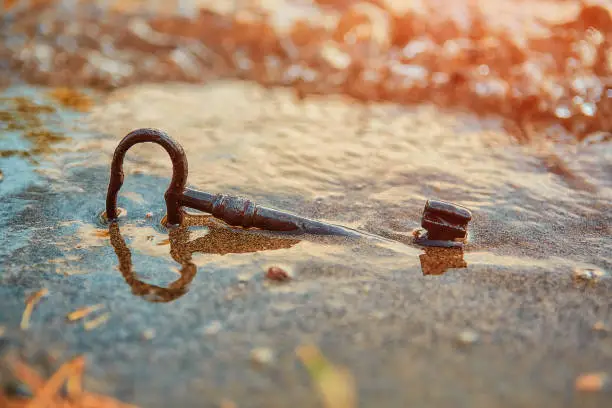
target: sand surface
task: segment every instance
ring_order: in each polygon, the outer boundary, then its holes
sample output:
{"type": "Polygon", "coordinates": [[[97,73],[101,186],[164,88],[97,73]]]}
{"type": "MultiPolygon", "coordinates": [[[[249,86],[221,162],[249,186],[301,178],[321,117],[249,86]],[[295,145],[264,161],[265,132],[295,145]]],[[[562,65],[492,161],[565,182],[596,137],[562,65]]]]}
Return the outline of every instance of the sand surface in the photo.
{"type": "Polygon", "coordinates": [[[207,85],[157,85],[128,88],[102,98],[89,116],[61,116],[61,128],[77,128],[65,151],[49,158],[33,172],[33,181],[17,173],[16,158],[4,163],[3,228],[2,320],[10,335],[5,347],[27,350],[31,358],[42,349],[66,356],[85,352],[90,362],[87,384],[93,391],[106,392],[146,407],[212,405],[229,396],[241,406],[313,406],[317,400],[302,369],[296,362],[293,348],[304,343],[317,343],[330,358],[347,366],[356,376],[362,405],[402,406],[407,399],[417,406],[604,406],[609,394],[575,394],[573,379],[582,372],[608,370],[612,363],[612,339],[607,332],[592,329],[599,322],[610,328],[611,252],[609,203],[611,192],[609,145],[571,147],[518,145],[492,121],[486,121],[425,106],[410,109],[391,105],[361,106],[332,97],[297,103],[284,91],[271,92],[231,80],[207,85]],[[165,152],[154,146],[140,145],[129,151],[120,203],[128,213],[111,235],[96,219],[103,207],[110,158],[117,141],[129,130],[144,125],[163,128],[184,145],[190,164],[189,184],[205,191],[244,194],[260,203],[374,233],[398,241],[327,239],[234,231],[205,218],[191,219],[194,226],[170,236],[158,223],[164,212],[163,197],[171,171],[165,152]],[[426,198],[448,199],[471,208],[474,214],[466,251],[424,250],[411,244],[411,231],[418,226],[426,198]],[[79,307],[102,303],[111,314],[109,322],[91,331],[65,321],[65,315],[79,307]],[[36,308],[29,331],[17,332],[26,294],[43,286],[51,292],[36,308]],[[296,277],[284,285],[268,285],[262,277],[268,265],[285,265],[296,277]],[[253,368],[248,354],[253,347],[270,347],[278,357],[270,368],[253,368]],[[607,274],[596,282],[575,281],[575,268],[595,268],[607,274]],[[466,348],[456,343],[465,330],[476,332],[478,342],[466,348]],[[154,339],[142,338],[153,329],[154,339]]]}

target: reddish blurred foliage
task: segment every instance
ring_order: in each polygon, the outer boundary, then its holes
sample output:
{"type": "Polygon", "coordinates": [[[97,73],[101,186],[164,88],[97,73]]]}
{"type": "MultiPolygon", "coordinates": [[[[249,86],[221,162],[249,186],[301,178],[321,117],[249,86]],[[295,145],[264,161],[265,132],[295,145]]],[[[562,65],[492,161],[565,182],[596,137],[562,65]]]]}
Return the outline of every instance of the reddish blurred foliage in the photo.
{"type": "Polygon", "coordinates": [[[281,29],[269,11],[257,7],[257,1],[233,13],[202,9],[182,16],[159,12],[154,16],[112,8],[91,10],[91,2],[83,2],[66,16],[59,12],[55,1],[39,1],[31,8],[17,7],[2,35],[4,40],[0,47],[0,58],[8,62],[14,75],[32,82],[54,85],[112,88],[136,82],[171,81],[201,82],[221,77],[232,77],[256,81],[265,86],[281,85],[293,87],[301,100],[311,94],[343,93],[362,102],[389,101],[405,104],[432,102],[442,106],[502,116],[517,140],[526,142],[536,137],[558,137],[559,132],[548,134],[547,129],[561,125],[574,141],[612,131],[612,21],[610,10],[601,6],[583,4],[576,16],[563,23],[542,23],[548,35],[531,36],[501,28],[490,21],[473,1],[465,6],[469,24],[462,24],[432,9],[395,11],[382,1],[317,0],[319,16],[293,19],[290,28],[281,29]],[[324,24],[322,16],[330,17],[334,24],[324,24]]]}

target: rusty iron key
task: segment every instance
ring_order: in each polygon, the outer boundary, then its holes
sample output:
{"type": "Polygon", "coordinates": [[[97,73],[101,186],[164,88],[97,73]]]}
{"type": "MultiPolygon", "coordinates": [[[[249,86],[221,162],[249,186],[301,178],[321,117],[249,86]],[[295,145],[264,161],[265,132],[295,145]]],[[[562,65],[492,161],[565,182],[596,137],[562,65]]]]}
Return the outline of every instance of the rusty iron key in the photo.
{"type": "MultiPolygon", "coordinates": [[[[247,228],[256,228],[266,230],[337,236],[360,237],[368,236],[383,240],[388,240],[382,237],[340,226],[309,219],[284,211],[260,206],[243,197],[220,194],[213,194],[192,189],[186,187],[188,172],[187,158],[181,145],[164,132],[156,129],[142,128],[130,132],[119,142],[113,157],[106,202],[106,219],[111,222],[118,219],[117,195],[124,181],[123,162],[127,151],[136,144],[148,142],[155,143],[162,146],[170,156],[173,167],[172,179],[165,195],[167,211],[167,225],[170,227],[182,224],[184,214],[181,208],[186,207],[195,209],[208,213],[232,226],[247,228]]],[[[421,225],[427,232],[419,234],[414,242],[423,246],[456,247],[463,245],[455,240],[465,238],[467,233],[467,225],[471,218],[471,213],[467,208],[443,201],[428,200],[425,206],[421,225]]]]}
{"type": "Polygon", "coordinates": [[[232,226],[247,228],[257,228],[272,231],[280,231],[304,233],[320,235],[331,235],[356,237],[368,235],[342,226],[320,222],[306,218],[287,212],[257,205],[251,201],[242,197],[220,194],[213,194],[186,188],[188,169],[187,159],[183,147],[164,132],[156,129],[141,128],[128,133],[119,143],[113,157],[106,202],[106,218],[111,222],[117,220],[119,213],[117,205],[117,197],[124,180],[123,163],[127,151],[136,144],[150,142],[160,145],[166,150],[170,157],[173,165],[173,173],[170,185],[165,193],[168,226],[177,226],[181,224],[184,215],[181,207],[187,207],[208,213],[232,226]]]}

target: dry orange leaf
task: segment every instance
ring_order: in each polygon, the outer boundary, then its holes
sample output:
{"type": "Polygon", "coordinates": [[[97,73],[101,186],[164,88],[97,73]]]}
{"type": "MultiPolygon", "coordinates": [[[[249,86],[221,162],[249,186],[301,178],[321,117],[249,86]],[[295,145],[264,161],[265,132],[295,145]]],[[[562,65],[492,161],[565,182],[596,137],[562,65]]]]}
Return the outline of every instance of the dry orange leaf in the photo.
{"type": "Polygon", "coordinates": [[[95,304],[97,305],[88,306],[81,308],[78,309],[72,312],[67,315],[67,319],[72,322],[79,320],[89,315],[90,314],[103,308],[105,306],[102,304],[95,304]]]}
{"type": "Polygon", "coordinates": [[[577,378],[575,383],[575,387],[577,391],[590,392],[596,392],[602,390],[610,380],[607,374],[602,372],[596,372],[594,373],[586,373],[581,375],[577,378]]]}
{"type": "Polygon", "coordinates": [[[352,375],[346,368],[336,366],[328,361],[317,347],[309,345],[297,347],[296,353],[298,357],[304,365],[309,373],[314,387],[318,392],[325,408],[353,408],[357,406],[357,391],[355,381],[352,375]]]}
{"type": "Polygon", "coordinates": [[[103,314],[98,317],[87,322],[84,325],[85,330],[89,331],[94,329],[100,326],[108,321],[110,317],[110,312],[109,314],[108,312],[103,314]]]}
{"type": "Polygon", "coordinates": [[[92,100],[86,95],[74,89],[68,88],[57,88],[49,92],[49,96],[64,106],[80,112],[86,112],[90,110],[93,104],[92,100]]]}
{"type": "Polygon", "coordinates": [[[22,318],[20,326],[22,330],[28,330],[29,326],[31,315],[35,306],[40,300],[40,299],[48,294],[48,289],[44,288],[30,295],[26,300],[26,306],[22,318]]]}
{"type": "Polygon", "coordinates": [[[133,405],[123,403],[111,397],[85,392],[82,388],[82,380],[85,364],[85,357],[78,356],[64,364],[46,381],[33,369],[26,364],[17,360],[9,361],[11,367],[16,377],[33,392],[34,398],[7,397],[0,388],[0,407],[5,408],[131,408],[139,408],[133,405]],[[62,397],[59,393],[65,383],[67,384],[67,397],[62,397]]]}

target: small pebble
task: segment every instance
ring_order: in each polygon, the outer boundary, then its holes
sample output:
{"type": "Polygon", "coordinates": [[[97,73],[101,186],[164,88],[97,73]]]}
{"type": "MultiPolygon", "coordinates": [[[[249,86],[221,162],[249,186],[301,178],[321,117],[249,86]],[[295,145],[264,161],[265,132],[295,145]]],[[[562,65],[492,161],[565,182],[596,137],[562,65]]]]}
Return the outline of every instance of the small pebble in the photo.
{"type": "Polygon", "coordinates": [[[605,373],[599,372],[597,373],[588,373],[578,376],[575,382],[575,387],[577,391],[588,392],[595,392],[600,391],[607,385],[609,381],[609,376],[605,373]]]}
{"type": "Polygon", "coordinates": [[[574,271],[574,279],[578,280],[583,281],[595,282],[606,275],[604,271],[594,268],[576,268],[574,271]]]}
{"type": "Polygon", "coordinates": [[[154,338],[156,334],[156,333],[154,329],[146,329],[142,334],[142,338],[145,340],[150,340],[154,338]]]}
{"type": "Polygon", "coordinates": [[[236,403],[230,400],[224,399],[220,402],[220,403],[219,407],[222,408],[237,408],[237,407],[236,403]]]}
{"type": "Polygon", "coordinates": [[[267,269],[266,278],[270,280],[282,282],[280,281],[287,281],[291,279],[290,275],[287,271],[281,268],[276,266],[273,266],[267,269]]]}
{"type": "Polygon", "coordinates": [[[239,283],[234,287],[230,287],[226,292],[224,296],[225,300],[230,301],[241,296],[245,295],[246,291],[246,283],[239,283]]]}
{"type": "Polygon", "coordinates": [[[251,358],[252,362],[258,365],[267,366],[272,365],[275,359],[274,353],[271,348],[262,347],[254,348],[251,352],[251,358]]]}
{"type": "Polygon", "coordinates": [[[250,275],[246,274],[241,274],[237,277],[239,283],[244,284],[248,283],[251,277],[250,275]]]}
{"type": "Polygon", "coordinates": [[[606,331],[607,329],[607,328],[604,322],[600,321],[594,323],[592,327],[593,330],[596,331],[606,331]]]}
{"type": "Polygon", "coordinates": [[[380,320],[386,318],[389,314],[385,312],[381,311],[374,311],[369,313],[369,317],[370,317],[376,320],[380,320]]]}
{"type": "Polygon", "coordinates": [[[215,320],[211,322],[205,327],[204,332],[207,335],[214,335],[218,333],[219,333],[222,328],[222,326],[220,322],[216,320],[215,320]]]}
{"type": "Polygon", "coordinates": [[[477,332],[468,329],[463,331],[457,336],[457,340],[459,344],[463,346],[467,346],[472,345],[478,342],[479,338],[479,336],[477,332]]]}

